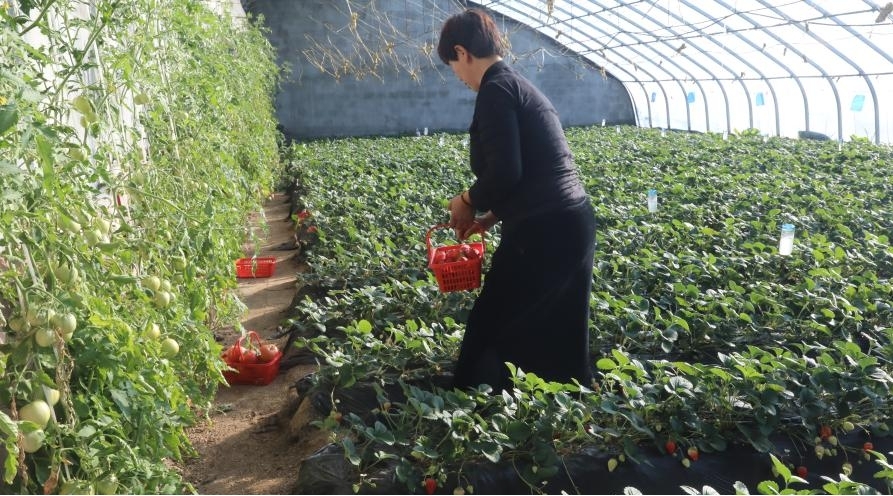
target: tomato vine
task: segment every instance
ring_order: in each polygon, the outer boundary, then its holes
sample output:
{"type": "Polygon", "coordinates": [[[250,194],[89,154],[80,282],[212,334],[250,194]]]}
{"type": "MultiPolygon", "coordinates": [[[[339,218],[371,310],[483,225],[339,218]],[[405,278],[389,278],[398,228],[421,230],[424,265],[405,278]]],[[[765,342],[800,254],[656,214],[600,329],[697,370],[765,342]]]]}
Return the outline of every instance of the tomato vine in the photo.
{"type": "Polygon", "coordinates": [[[236,296],[233,260],[243,255],[247,218],[258,210],[279,179],[279,139],[271,100],[279,75],[272,49],[257,24],[214,13],[197,1],[138,0],[134,1],[23,0],[0,5],[0,218],[0,476],[5,484],[26,493],[114,490],[133,493],[190,491],[165,459],[179,459],[191,450],[184,429],[207,409],[222,379],[222,364],[212,330],[239,323],[241,307],[236,296]],[[50,422],[44,427],[19,417],[24,405],[57,397],[50,422]]]}

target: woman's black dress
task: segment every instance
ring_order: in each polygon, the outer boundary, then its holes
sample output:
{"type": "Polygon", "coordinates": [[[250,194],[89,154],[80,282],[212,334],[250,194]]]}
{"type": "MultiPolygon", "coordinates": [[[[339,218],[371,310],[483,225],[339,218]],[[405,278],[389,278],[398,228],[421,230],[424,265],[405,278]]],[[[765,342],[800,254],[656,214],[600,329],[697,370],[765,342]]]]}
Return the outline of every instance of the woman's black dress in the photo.
{"type": "Polygon", "coordinates": [[[502,239],[493,256],[480,293],[470,313],[455,372],[455,387],[467,387],[487,383],[498,391],[510,385],[507,361],[546,380],[568,382],[575,379],[587,386],[591,379],[589,347],[589,309],[595,241],[595,222],[590,200],[580,181],[556,111],[544,95],[504,62],[496,62],[484,75],[478,94],[470,134],[471,167],[477,179],[468,193],[477,210],[493,212],[502,222],[502,239]]]}

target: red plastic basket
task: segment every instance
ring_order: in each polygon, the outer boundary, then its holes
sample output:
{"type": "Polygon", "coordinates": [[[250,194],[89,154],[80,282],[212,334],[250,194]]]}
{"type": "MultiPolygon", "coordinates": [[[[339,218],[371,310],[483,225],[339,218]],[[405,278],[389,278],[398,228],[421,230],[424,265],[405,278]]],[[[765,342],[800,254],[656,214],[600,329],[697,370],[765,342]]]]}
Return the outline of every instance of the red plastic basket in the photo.
{"type": "MultiPolygon", "coordinates": [[[[228,356],[226,353],[223,357],[228,366],[236,370],[223,372],[224,377],[229,385],[266,385],[272,382],[279,372],[282,352],[278,352],[271,361],[267,362],[249,363],[241,363],[241,351],[236,351],[237,356],[228,356]]],[[[250,331],[248,336],[258,347],[262,342],[260,336],[254,331],[250,331]]],[[[240,350],[245,336],[241,336],[236,343],[236,350],[240,350]]]]}
{"type": "Polygon", "coordinates": [[[434,274],[441,292],[465,291],[481,287],[481,272],[485,251],[485,243],[483,233],[481,237],[481,241],[461,244],[432,247],[431,240],[431,233],[437,229],[448,228],[449,224],[439,224],[430,228],[426,235],[426,240],[428,252],[428,266],[434,274]],[[443,254],[443,258],[449,260],[451,256],[461,253],[463,246],[469,246],[481,256],[460,261],[435,261],[439,258],[438,254],[443,254]]]}
{"type": "Polygon", "coordinates": [[[237,278],[262,278],[269,277],[273,274],[275,267],[276,257],[257,257],[255,258],[241,258],[236,261],[236,272],[237,278]]]}

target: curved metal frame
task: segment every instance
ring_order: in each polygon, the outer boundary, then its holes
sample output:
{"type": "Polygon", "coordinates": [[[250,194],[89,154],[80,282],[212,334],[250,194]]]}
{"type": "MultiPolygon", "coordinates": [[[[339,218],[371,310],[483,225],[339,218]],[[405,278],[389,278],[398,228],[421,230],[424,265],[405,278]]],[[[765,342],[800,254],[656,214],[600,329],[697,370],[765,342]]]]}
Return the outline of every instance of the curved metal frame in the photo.
{"type": "MultiPolygon", "coordinates": [[[[838,114],[838,137],[842,140],[842,110],[840,96],[836,86],[830,75],[825,71],[823,67],[817,64],[795,47],[781,38],[775,33],[771,31],[765,31],[766,34],[800,57],[806,62],[814,67],[828,82],[834,95],[837,106],[838,114]]],[[[751,19],[746,13],[738,13],[741,17],[751,23],[755,26],[759,26],[760,24],[751,19]]],[[[808,109],[807,111],[807,131],[809,128],[808,109]]],[[[785,14],[781,13],[785,19],[793,21],[785,14]]],[[[767,5],[761,0],[757,0],[762,5],[767,5]]],[[[718,3],[722,0],[716,0],[718,3]]],[[[780,117],[776,115],[777,120],[780,117]]]]}
{"type": "MultiPolygon", "coordinates": [[[[726,113],[726,131],[731,131],[731,119],[729,98],[725,87],[718,79],[714,73],[692,58],[688,57],[691,61],[705,72],[714,76],[712,81],[716,82],[723,96],[726,113]]],[[[714,57],[708,53],[699,49],[699,51],[705,55],[720,67],[727,70],[734,75],[734,72],[729,69],[714,57]]],[[[706,119],[706,130],[710,132],[710,120],[708,111],[706,94],[704,94],[706,119]]],[[[631,5],[628,7],[635,12],[650,20],[654,19],[631,5]]],[[[675,14],[663,9],[664,8],[656,3],[652,5],[664,11],[669,15],[678,19],[675,14]]],[[[741,83],[749,101],[749,93],[742,80],[741,83]]],[[[672,33],[678,35],[676,31],[670,28],[665,28],[672,33]]],[[[700,46],[688,40],[692,47],[700,46]]]]}
{"type": "MultiPolygon", "coordinates": [[[[827,17],[831,18],[842,28],[855,37],[893,65],[893,58],[888,53],[866,38],[860,33],[849,26],[840,22],[835,15],[833,16],[822,8],[811,1],[806,1],[807,4],[827,17]]],[[[873,85],[868,76],[860,69],[860,73],[866,81],[872,94],[874,102],[875,143],[880,143],[880,116],[879,101],[873,85]]],[[[863,1],[873,8],[877,8],[866,0],[863,1]]]]}
{"type": "MultiPolygon", "coordinates": [[[[646,46],[658,56],[670,63],[688,76],[698,87],[703,95],[707,95],[701,83],[700,80],[679,64],[654,48],[643,42],[636,36],[626,33],[632,39],[646,46]]],[[[686,114],[687,130],[691,132],[691,109],[690,105],[686,102],[686,114]]],[[[618,17],[622,17],[625,21],[644,31],[647,31],[643,26],[619,13],[615,12],[618,17]]],[[[683,84],[677,77],[672,79],[678,83],[683,94],[687,101],[687,93],[683,84]]],[[[604,18],[600,19],[605,22],[621,31],[620,27],[604,18]]],[[[664,40],[662,44],[668,47],[672,51],[677,50],[668,42],[664,40]]],[[[705,113],[707,116],[708,129],[709,127],[709,113],[707,107],[707,102],[705,98],[705,113]]],[[[599,0],[589,0],[593,3],[604,9],[606,7],[601,4],[599,0]]],[[[685,58],[690,59],[687,55],[685,58]]],[[[669,115],[668,117],[668,125],[669,123],[669,115]]]]}
{"type": "MultiPolygon", "coordinates": [[[[658,78],[643,68],[639,68],[657,83],[664,97],[666,115],[668,125],[670,121],[669,99],[665,88],[658,78]]],[[[609,33],[585,20],[584,22],[588,26],[610,37],[609,33]]],[[[530,17],[517,9],[508,5],[504,5],[504,7],[524,17],[530,17]]],[[[643,89],[646,95],[646,102],[648,102],[649,118],[651,117],[651,104],[649,95],[643,84],[643,89]]],[[[629,49],[644,59],[645,55],[635,49],[629,49]]],[[[660,69],[672,79],[672,73],[664,68],[660,69]]],[[[622,58],[632,65],[637,66],[634,62],[621,55],[622,58]]],[[[633,76],[630,72],[624,71],[631,76],[633,76]]],[[[641,81],[633,77],[634,80],[641,82],[641,81]]],[[[482,7],[490,8],[483,4],[482,7]]],[[[524,2],[525,5],[529,6],[531,5],[524,2]]],[[[580,43],[586,45],[586,43],[580,43]]],[[[597,49],[591,49],[594,51],[597,49]]]]}
{"type": "MultiPolygon", "coordinates": [[[[667,126],[669,127],[671,112],[670,114],[669,101],[667,91],[657,77],[631,60],[621,54],[618,54],[628,63],[641,70],[655,81],[660,88],[664,98],[664,102],[667,126]]],[[[649,121],[649,127],[653,127],[653,120],[651,110],[651,98],[643,82],[636,78],[635,80],[641,85],[645,94],[645,99],[648,107],[649,121]]],[[[596,26],[588,21],[577,20],[593,30],[600,32],[608,36],[611,34],[596,26]]],[[[642,58],[646,58],[645,54],[636,49],[628,48],[634,53],[642,58]]],[[[570,14],[567,10],[560,6],[555,6],[554,9],[570,14]]],[[[595,52],[600,51],[585,43],[577,41],[595,52]]],[[[660,68],[669,76],[672,77],[672,73],[664,68],[660,68]]],[[[628,74],[633,75],[627,71],[623,71],[628,74]]],[[[603,57],[606,63],[608,59],[603,57]]],[[[580,32],[580,30],[575,30],[575,32],[580,32]]]]}
{"type": "MultiPolygon", "coordinates": [[[[648,98],[648,93],[644,83],[640,79],[635,78],[633,74],[623,69],[618,67],[618,69],[628,75],[631,81],[637,82],[646,96],[646,100],[648,103],[648,109],[649,121],[652,118],[650,101],[648,98]]],[[[562,34],[562,35],[583,46],[587,46],[586,42],[568,34],[562,34]]],[[[560,45],[561,43],[557,38],[549,36],[541,31],[537,31],[537,33],[554,41],[560,45]]],[[[515,12],[520,16],[529,17],[529,16],[510,6],[505,7],[515,12]]],[[[635,108],[635,100],[627,89],[632,104],[635,108]]],[[[587,62],[595,64],[590,60],[585,57],[583,57],[587,62]]],[[[624,59],[631,64],[634,62],[624,58],[624,59]]],[[[621,86],[626,87],[621,80],[621,86]]],[[[649,77],[655,77],[649,73],[648,73],[649,77]]],[[[513,18],[517,23],[521,21],[519,21],[513,18]]],[[[669,114],[669,110],[667,107],[667,111],[669,114]]],[[[503,12],[501,15],[505,15],[503,12]]]]}
{"type": "MultiPolygon", "coordinates": [[[[723,63],[721,54],[716,56],[703,48],[716,46],[755,73],[767,86],[773,98],[776,134],[781,135],[779,98],[772,80],[788,78],[784,76],[767,77],[757,62],[752,62],[719,42],[713,41],[705,31],[658,2],[648,2],[648,8],[636,7],[634,2],[605,3],[601,0],[588,0],[580,4],[584,14],[575,16],[568,7],[557,2],[550,3],[551,9],[569,17],[555,22],[576,25],[562,31],[511,6],[509,0],[491,0],[484,6],[498,12],[504,9],[511,9],[532,22],[531,27],[537,30],[547,27],[601,57],[605,66],[611,65],[604,49],[584,40],[596,32],[611,38],[622,32],[631,42],[625,45],[621,43],[613,52],[657,83],[665,99],[668,123],[671,119],[665,82],[677,83],[685,96],[686,92],[682,79],[692,80],[704,96],[707,131],[711,128],[707,94],[702,83],[712,79],[720,86],[726,109],[726,127],[731,128],[730,98],[722,81],[728,79],[717,75],[725,71],[732,75],[731,81],[739,81],[747,96],[750,125],[754,124],[754,105],[745,78],[723,63]],[[643,23],[664,28],[671,36],[646,40],[620,28],[621,21],[625,25],[648,33],[643,23]],[[683,33],[676,27],[669,27],[656,18],[663,15],[692,27],[693,37],[683,33]],[[671,43],[682,40],[712,63],[699,61],[690,50],[680,53],[671,43]],[[663,64],[653,63],[638,64],[623,55],[623,50],[646,61],[652,60],[643,53],[654,53],[663,64]],[[707,74],[709,78],[695,78],[691,72],[695,67],[707,74]],[[668,79],[657,78],[645,67],[668,74],[668,79]],[[602,25],[616,31],[610,34],[602,25]],[[710,41],[696,40],[703,37],[710,41]]],[[[839,139],[843,138],[843,108],[840,92],[835,82],[836,75],[830,74],[828,65],[822,57],[822,53],[832,54],[840,61],[852,67],[867,86],[874,105],[874,141],[880,143],[880,102],[877,90],[868,73],[858,63],[827,40],[808,29],[809,19],[795,19],[768,0],[754,0],[754,11],[742,12],[730,5],[730,0],[713,0],[713,4],[744,22],[741,28],[730,31],[733,36],[788,74],[800,90],[804,111],[805,130],[810,130],[810,100],[801,79],[819,77],[828,83],[834,96],[837,112],[837,131],[839,139]],[[792,67],[759,46],[755,40],[743,32],[761,28],[761,33],[807,64],[818,73],[798,74],[792,67]],[[784,37],[791,29],[799,29],[824,51],[809,57],[784,37]],[[780,18],[779,29],[765,26],[754,17],[753,12],[765,10],[780,18]]],[[[841,16],[879,10],[870,0],[861,0],[870,9],[832,14],[816,0],[804,0],[805,8],[832,21],[827,26],[844,31],[859,41],[867,50],[893,64],[893,57],[852,26],[842,22],[841,16]]],[[[645,93],[649,118],[651,118],[651,103],[647,88],[632,70],[615,67],[611,72],[621,72],[640,85],[645,93]]],[[[718,16],[709,14],[693,0],[679,0],[681,5],[708,20],[716,20],[718,16]]],[[[531,12],[543,12],[543,6],[532,0],[516,0],[531,12]]],[[[692,126],[690,105],[686,105],[686,117],[690,131],[692,126]]],[[[585,56],[598,64],[594,54],[585,56]]]]}
{"type": "MultiPolygon", "coordinates": [[[[778,102],[774,87],[765,76],[762,71],[732,50],[729,50],[721,44],[714,42],[724,50],[740,61],[760,76],[761,79],[766,82],[773,96],[773,100],[776,107],[776,115],[778,112],[778,102]]],[[[749,90],[743,80],[736,74],[732,71],[730,71],[737,80],[741,83],[747,97],[748,105],[748,117],[749,127],[753,128],[754,121],[753,114],[753,108],[749,90]]],[[[701,15],[707,19],[712,17],[700,8],[690,3],[686,0],[680,0],[684,5],[701,15]]],[[[734,35],[743,42],[749,42],[737,32],[734,35]]],[[[780,122],[777,122],[777,133],[780,133],[780,122]]],[[[701,52],[711,57],[708,52],[701,52]]],[[[784,66],[780,66],[786,69],[788,69],[784,66]]],[[[803,90],[801,85],[801,92],[803,90]]]]}

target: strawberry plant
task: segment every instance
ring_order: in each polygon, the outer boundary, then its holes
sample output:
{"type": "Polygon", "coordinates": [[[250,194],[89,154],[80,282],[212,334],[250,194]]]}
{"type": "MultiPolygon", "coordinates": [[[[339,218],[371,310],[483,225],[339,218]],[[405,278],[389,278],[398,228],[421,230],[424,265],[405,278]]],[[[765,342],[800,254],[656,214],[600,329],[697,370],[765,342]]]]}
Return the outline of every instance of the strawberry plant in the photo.
{"type": "MultiPolygon", "coordinates": [[[[607,134],[597,128],[579,128],[566,131],[599,220],[591,313],[591,352],[598,375],[592,385],[551,385],[518,371],[514,390],[503,394],[470,393],[476,408],[450,403],[457,391],[419,390],[416,374],[410,387],[401,376],[409,363],[430,364],[416,371],[423,375],[450,372],[471,294],[438,294],[425,265],[424,232],[446,214],[441,202],[470,182],[461,137],[428,138],[354,139],[300,143],[289,150],[289,170],[301,187],[301,206],[312,210],[320,235],[304,254],[311,269],[303,282],[321,290],[298,303],[294,322],[324,364],[316,378],[318,389],[337,398],[370,376],[389,386],[400,385],[413,405],[382,396],[391,407],[372,417],[345,411],[339,431],[350,460],[363,469],[392,464],[409,491],[419,489],[424,478],[459,473],[469,461],[513,460],[519,478],[538,488],[569,453],[590,448],[613,454],[621,471],[620,457],[639,459],[652,449],[676,452],[667,439],[686,447],[684,462],[712,457],[742,442],[762,452],[773,452],[776,434],[811,443],[823,424],[838,432],[889,432],[892,411],[883,399],[890,395],[891,371],[885,358],[891,354],[891,268],[889,186],[876,171],[890,167],[891,151],[856,139],[838,151],[835,145],[774,139],[765,147],[760,136],[745,132],[724,140],[712,135],[669,134],[665,139],[649,129],[607,134]],[[490,430],[503,434],[484,439],[476,427],[442,443],[444,420],[414,402],[442,411],[449,404],[452,419],[486,411],[490,430]],[[794,253],[785,257],[777,254],[778,233],[783,222],[798,225],[794,253]],[[401,342],[422,344],[414,358],[398,358],[403,352],[377,342],[395,343],[391,330],[400,330],[401,342]],[[409,322],[451,322],[450,339],[433,339],[424,324],[402,325],[409,322]],[[661,193],[660,210],[648,213],[644,193],[653,187],[661,193]],[[351,328],[362,319],[370,323],[360,339],[351,328]],[[524,423],[531,431],[510,428],[524,423]]],[[[833,450],[861,453],[862,441],[856,446],[833,446],[833,450]]]]}

